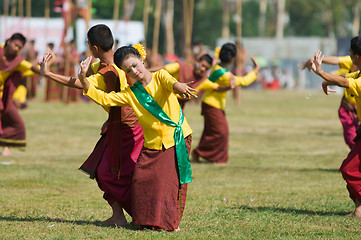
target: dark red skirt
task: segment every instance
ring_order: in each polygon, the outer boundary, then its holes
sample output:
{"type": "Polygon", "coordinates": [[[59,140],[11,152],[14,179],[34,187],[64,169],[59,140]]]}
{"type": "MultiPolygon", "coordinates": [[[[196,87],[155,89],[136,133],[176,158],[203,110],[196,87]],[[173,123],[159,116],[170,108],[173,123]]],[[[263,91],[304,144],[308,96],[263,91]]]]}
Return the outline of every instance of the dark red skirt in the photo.
{"type": "Polygon", "coordinates": [[[203,102],[202,103],[202,114],[204,117],[204,129],[199,144],[196,149],[193,150],[197,155],[212,163],[227,163],[228,159],[229,131],[227,122],[224,111],[220,109],[211,106],[203,102]]]}
{"type": "MultiPolygon", "coordinates": [[[[136,165],[133,177],[132,188],[133,192],[132,197],[132,204],[133,210],[132,215],[134,224],[155,229],[164,229],[170,231],[177,229],[181,220],[185,206],[187,191],[187,184],[179,184],[177,161],[176,163],[175,147],[161,150],[154,150],[143,148],[136,165]]],[[[187,136],[186,141],[188,151],[190,150],[191,140],[191,136],[187,136]]]]}
{"type": "Polygon", "coordinates": [[[342,174],[343,177],[347,184],[347,190],[348,188],[350,198],[354,201],[359,200],[357,201],[361,202],[361,170],[360,157],[359,157],[361,153],[361,142],[360,140],[356,142],[356,143],[347,157],[343,162],[339,170],[342,174]]]}
{"type": "Polygon", "coordinates": [[[26,144],[26,135],[24,122],[19,113],[18,110],[13,102],[12,102],[8,104],[8,106],[7,110],[1,112],[1,124],[2,132],[0,132],[0,146],[8,146],[21,148],[25,148],[26,144]]]}
{"type": "Polygon", "coordinates": [[[141,151],[144,141],[142,127],[138,124],[132,128],[122,128],[119,136],[121,139],[119,148],[121,152],[120,153],[122,157],[121,168],[120,172],[113,172],[111,169],[111,160],[107,143],[107,139],[106,135],[102,136],[91,154],[83,164],[80,169],[89,174],[91,178],[97,177],[96,178],[99,187],[104,193],[103,197],[111,206],[116,200],[123,209],[125,209],[132,216],[132,206],[131,195],[132,179],[135,165],[141,151]]]}

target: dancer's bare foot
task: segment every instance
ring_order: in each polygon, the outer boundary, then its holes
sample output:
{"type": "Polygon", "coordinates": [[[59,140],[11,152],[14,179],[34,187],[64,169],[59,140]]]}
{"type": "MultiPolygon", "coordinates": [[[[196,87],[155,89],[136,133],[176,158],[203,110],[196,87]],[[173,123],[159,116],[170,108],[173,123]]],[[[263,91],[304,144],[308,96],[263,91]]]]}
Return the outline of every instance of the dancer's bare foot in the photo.
{"type": "Polygon", "coordinates": [[[113,211],[112,217],[102,222],[101,225],[106,226],[125,226],[128,224],[126,218],[125,218],[123,210],[116,200],[111,206],[113,211]]]}
{"type": "Polygon", "coordinates": [[[354,212],[351,213],[346,216],[358,217],[356,218],[361,218],[361,205],[359,201],[357,199],[355,202],[355,207],[356,205],[354,212]]]}
{"type": "Polygon", "coordinates": [[[192,161],[200,163],[198,162],[200,162],[199,157],[199,156],[193,149],[191,156],[192,154],[192,161]]]}
{"type": "Polygon", "coordinates": [[[181,231],[181,230],[179,226],[178,227],[178,228],[173,231],[177,232],[181,231]]]}
{"type": "Polygon", "coordinates": [[[10,149],[11,148],[5,147],[4,148],[2,152],[2,155],[5,156],[12,156],[13,155],[10,149]]]}
{"type": "Polygon", "coordinates": [[[126,226],[128,224],[126,219],[125,218],[123,214],[123,218],[121,217],[119,217],[113,216],[106,220],[101,223],[102,226],[126,226]]]}

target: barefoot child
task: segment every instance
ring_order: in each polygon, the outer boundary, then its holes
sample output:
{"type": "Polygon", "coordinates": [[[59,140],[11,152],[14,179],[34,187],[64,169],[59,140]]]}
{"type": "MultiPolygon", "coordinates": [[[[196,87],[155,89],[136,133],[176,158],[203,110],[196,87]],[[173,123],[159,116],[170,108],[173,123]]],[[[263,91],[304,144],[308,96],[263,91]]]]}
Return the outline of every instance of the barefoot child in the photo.
{"type": "MultiPolygon", "coordinates": [[[[358,131],[355,141],[355,145],[351,150],[347,157],[343,162],[340,168],[343,177],[347,184],[347,189],[348,189],[350,198],[355,202],[355,210],[350,215],[358,217],[361,217],[361,181],[360,158],[361,150],[360,131],[358,131]]],[[[344,77],[324,72],[321,67],[324,56],[323,56],[321,51],[316,51],[311,68],[315,73],[324,79],[322,87],[325,93],[328,94],[335,91],[329,89],[328,86],[335,85],[346,88],[349,94],[351,94],[355,96],[357,107],[357,115],[360,120],[361,118],[361,79],[360,70],[349,74],[344,77]]],[[[351,40],[350,49],[350,55],[353,63],[361,70],[361,37],[355,37],[351,40]]]]}
{"type": "Polygon", "coordinates": [[[143,128],[144,136],[144,146],[138,159],[132,182],[132,210],[133,223],[150,229],[164,229],[170,231],[177,230],[184,210],[187,190],[187,183],[191,182],[191,171],[188,152],[191,142],[191,130],[182,112],[175,93],[184,98],[194,97],[193,88],[189,87],[187,83],[180,83],[163,69],[153,73],[147,70],[144,65],[145,52],[142,46],[138,44],[133,47],[125,46],[118,49],[114,55],[114,63],[125,72],[128,78],[136,81],[133,86],[127,87],[124,91],[107,93],[96,89],[94,85],[85,78],[85,74],[90,62],[89,58],[81,63],[79,78],[83,83],[84,94],[102,106],[131,106],[143,128]]]}
{"type": "MultiPolygon", "coordinates": [[[[130,107],[112,107],[106,109],[109,113],[109,118],[105,124],[106,130],[86,162],[79,168],[89,174],[91,178],[95,177],[100,188],[104,193],[103,197],[109,204],[112,208],[113,213],[111,217],[103,222],[103,225],[113,225],[122,226],[128,224],[124,216],[123,209],[132,215],[131,196],[131,183],[136,161],[139,155],[144,142],[142,129],[137,120],[133,111],[130,107]]],[[[94,57],[99,58],[100,62],[94,63],[88,70],[88,81],[92,82],[93,86],[106,92],[123,90],[128,85],[125,77],[125,73],[116,66],[113,61],[113,37],[110,29],[106,25],[100,24],[90,28],[87,34],[89,48],[94,57]]],[[[45,53],[42,65],[42,71],[45,76],[57,82],[70,87],[82,88],[81,82],[77,79],[73,77],[59,75],[49,71],[49,61],[51,58],[51,53],[45,53]]]]}
{"type": "MultiPolygon", "coordinates": [[[[195,161],[199,161],[199,156],[212,163],[223,164],[228,161],[228,151],[229,135],[228,124],[225,116],[226,98],[226,91],[217,91],[209,90],[204,93],[202,104],[202,114],[204,117],[204,128],[201,139],[197,148],[192,151],[192,159],[195,161]]],[[[233,63],[236,55],[236,46],[232,43],[228,43],[223,45],[220,51],[219,57],[221,61],[220,63],[213,66],[211,70],[211,74],[209,80],[222,86],[229,86],[234,81],[236,86],[237,85],[247,86],[256,80],[256,73],[258,72],[259,66],[257,62],[256,63],[252,57],[252,60],[255,66],[254,70],[243,77],[238,76],[234,76],[225,68],[233,63]]],[[[198,90],[203,88],[202,84],[196,88],[198,90]]],[[[208,82],[204,82],[205,85],[208,82]]]]}

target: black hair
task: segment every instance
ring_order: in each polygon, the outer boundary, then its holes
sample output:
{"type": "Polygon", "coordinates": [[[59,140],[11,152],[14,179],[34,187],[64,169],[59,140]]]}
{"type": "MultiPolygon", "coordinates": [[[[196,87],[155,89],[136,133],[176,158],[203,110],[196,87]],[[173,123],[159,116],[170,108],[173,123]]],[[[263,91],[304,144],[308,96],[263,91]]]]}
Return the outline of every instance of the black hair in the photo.
{"type": "Polygon", "coordinates": [[[228,63],[229,62],[236,56],[237,52],[237,51],[236,47],[234,43],[227,43],[222,46],[222,47],[219,54],[219,58],[221,61],[222,62],[228,63]]]}
{"type": "Polygon", "coordinates": [[[123,46],[119,48],[118,48],[114,54],[114,62],[120,69],[123,62],[127,57],[129,55],[133,55],[139,58],[141,58],[141,56],[137,49],[131,46],[123,46]]]}
{"type": "Polygon", "coordinates": [[[49,44],[48,42],[48,47],[53,48],[54,48],[54,43],[50,42],[49,44]]]}
{"type": "Polygon", "coordinates": [[[199,61],[205,60],[206,61],[210,64],[214,63],[213,62],[213,58],[208,54],[206,54],[202,55],[199,59],[199,61]]]}
{"type": "Polygon", "coordinates": [[[14,33],[10,38],[9,40],[19,40],[21,41],[24,46],[26,42],[26,38],[20,33],[14,33]]]}
{"type": "Polygon", "coordinates": [[[87,34],[87,37],[90,44],[93,45],[99,46],[102,50],[106,51],[106,52],[112,49],[114,42],[113,36],[109,27],[103,24],[99,24],[90,28],[87,34]]]}
{"type": "Polygon", "coordinates": [[[361,40],[360,36],[357,36],[351,39],[350,48],[353,52],[353,53],[358,55],[361,56],[361,40]]]}

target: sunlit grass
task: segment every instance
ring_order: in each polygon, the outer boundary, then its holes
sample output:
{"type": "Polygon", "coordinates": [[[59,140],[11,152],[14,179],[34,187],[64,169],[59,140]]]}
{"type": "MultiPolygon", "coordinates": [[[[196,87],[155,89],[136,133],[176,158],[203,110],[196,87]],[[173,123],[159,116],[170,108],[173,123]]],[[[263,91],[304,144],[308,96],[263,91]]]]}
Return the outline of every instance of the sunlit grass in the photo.
{"type": "MultiPolygon", "coordinates": [[[[11,165],[0,165],[0,239],[359,239],[361,220],[344,216],[353,210],[353,206],[338,168],[349,151],[344,141],[337,113],[341,95],[326,96],[315,91],[310,98],[306,92],[266,91],[242,90],[242,106],[235,106],[233,100],[229,99],[226,113],[230,128],[229,163],[223,167],[205,163],[193,164],[193,182],[189,186],[186,209],[181,225],[182,231],[176,233],[145,231],[138,231],[131,228],[119,228],[99,227],[98,223],[110,216],[111,211],[96,183],[78,169],[92,150],[99,137],[100,127],[108,116],[98,105],[86,103],[66,105],[59,103],[44,103],[40,99],[29,102],[29,108],[21,111],[27,127],[28,146],[26,152],[14,151],[14,157],[0,159],[11,165]]],[[[184,112],[193,130],[193,147],[197,146],[203,127],[203,119],[200,113],[200,105],[188,104],[184,112]]]]}

